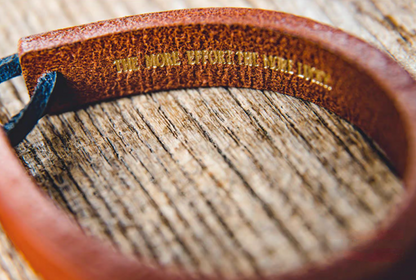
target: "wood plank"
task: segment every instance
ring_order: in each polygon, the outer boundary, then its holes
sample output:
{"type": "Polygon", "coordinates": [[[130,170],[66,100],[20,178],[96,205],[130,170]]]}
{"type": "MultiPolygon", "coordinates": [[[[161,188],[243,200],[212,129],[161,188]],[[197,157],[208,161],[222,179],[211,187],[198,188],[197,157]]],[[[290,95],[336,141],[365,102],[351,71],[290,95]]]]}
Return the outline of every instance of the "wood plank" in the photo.
{"type": "MultiPolygon", "coordinates": [[[[280,273],[312,261],[320,261],[351,246],[364,234],[374,229],[400,199],[403,189],[382,153],[371,140],[345,121],[313,104],[273,92],[244,89],[207,88],[154,93],[97,104],[82,110],[44,118],[16,151],[29,173],[59,206],[76,219],[85,231],[129,254],[145,257],[161,264],[182,267],[188,270],[227,276],[280,273]]],[[[43,31],[126,15],[180,8],[208,6],[237,6],[273,9],[305,16],[339,27],[368,41],[391,54],[412,74],[416,76],[415,45],[415,6],[412,0],[389,1],[309,0],[284,1],[280,0],[191,1],[79,0],[18,0],[14,1],[0,0],[0,57],[16,52],[17,38],[43,31]]],[[[0,230],[0,279],[39,279],[0,230]]],[[[23,81],[16,79],[0,86],[0,119],[3,124],[28,101],[23,81]]]]}

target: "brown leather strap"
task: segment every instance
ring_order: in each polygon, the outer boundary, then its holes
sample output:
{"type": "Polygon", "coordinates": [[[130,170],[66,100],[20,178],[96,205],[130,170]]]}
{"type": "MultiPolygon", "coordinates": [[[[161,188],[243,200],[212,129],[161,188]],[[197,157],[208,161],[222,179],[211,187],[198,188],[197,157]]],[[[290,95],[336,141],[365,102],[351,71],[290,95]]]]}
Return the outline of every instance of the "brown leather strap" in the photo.
{"type": "MultiPolygon", "coordinates": [[[[364,42],[341,31],[310,20],[276,12],[250,9],[214,8],[176,11],[128,17],[51,32],[22,39],[19,46],[21,64],[28,88],[32,92],[38,78],[45,72],[58,71],[67,79],[66,89],[51,101],[49,112],[53,113],[68,110],[93,102],[140,92],[204,86],[230,86],[274,90],[314,102],[336,113],[360,127],[380,144],[397,168],[408,191],[401,205],[367,241],[325,263],[311,265],[299,271],[269,277],[268,279],[339,279],[364,279],[379,274],[399,262],[414,243],[416,238],[416,151],[416,84],[409,75],[388,56],[364,42]],[[372,262],[370,256],[380,251],[382,247],[392,251],[390,262],[372,262]]],[[[131,257],[125,256],[83,234],[77,226],[40,193],[15,157],[4,135],[0,133],[0,221],[12,240],[33,266],[46,279],[201,279],[197,276],[151,266],[131,257]]]]}

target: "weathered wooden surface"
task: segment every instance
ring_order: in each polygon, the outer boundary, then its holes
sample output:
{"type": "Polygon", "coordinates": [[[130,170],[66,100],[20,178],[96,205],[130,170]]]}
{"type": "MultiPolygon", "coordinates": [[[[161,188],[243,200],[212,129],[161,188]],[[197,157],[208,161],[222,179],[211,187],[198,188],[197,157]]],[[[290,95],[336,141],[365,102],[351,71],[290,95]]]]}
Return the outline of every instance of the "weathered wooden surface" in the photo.
{"type": "MultiPolygon", "coordinates": [[[[378,223],[399,200],[403,190],[400,182],[388,168],[383,157],[369,140],[344,121],[316,106],[277,93],[235,89],[214,88],[165,92],[133,97],[95,105],[83,110],[45,118],[16,150],[28,171],[59,206],[76,218],[86,232],[113,244],[121,250],[165,264],[221,275],[243,275],[277,273],[311,261],[318,261],[343,250],[356,241],[360,235],[375,228],[378,223]]],[[[69,0],[0,0],[0,57],[15,52],[18,38],[43,31],[126,15],[179,8],[228,5],[274,9],[305,16],[339,27],[368,41],[390,53],[412,74],[416,74],[415,48],[416,8],[414,1],[322,0],[203,1],[69,0]]],[[[0,231],[0,279],[39,279],[0,231]]],[[[23,81],[18,79],[0,86],[0,120],[4,122],[28,101],[23,81]]]]}

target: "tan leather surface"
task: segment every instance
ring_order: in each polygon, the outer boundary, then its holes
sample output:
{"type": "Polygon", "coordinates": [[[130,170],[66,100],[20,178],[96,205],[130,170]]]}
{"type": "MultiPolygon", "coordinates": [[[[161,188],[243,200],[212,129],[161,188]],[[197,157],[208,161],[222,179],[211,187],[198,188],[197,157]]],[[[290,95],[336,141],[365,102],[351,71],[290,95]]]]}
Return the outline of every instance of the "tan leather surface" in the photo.
{"type": "MultiPolygon", "coordinates": [[[[375,235],[373,240],[329,262],[271,278],[278,279],[365,279],[391,267],[393,262],[380,263],[368,261],[368,256],[379,252],[380,248],[391,250],[394,261],[399,261],[414,242],[416,235],[416,224],[408,222],[416,218],[415,188],[416,180],[416,134],[416,102],[413,97],[416,85],[409,75],[387,56],[364,42],[333,28],[305,19],[270,11],[225,8],[177,11],[137,16],[58,31],[21,39],[19,51],[23,70],[29,90],[32,91],[38,76],[47,71],[59,71],[67,79],[68,91],[60,93],[50,108],[50,112],[59,112],[97,101],[137,93],[133,88],[146,92],[165,89],[206,86],[232,86],[274,90],[315,102],[349,120],[363,129],[381,145],[403,176],[404,183],[408,190],[408,197],[385,225],[385,230],[375,235]],[[146,56],[177,52],[178,58],[171,54],[172,62],[146,67],[146,56]],[[119,71],[116,60],[137,57],[134,71],[119,71]],[[276,68],[267,67],[262,55],[279,57],[287,61],[276,68]],[[204,51],[199,64],[186,56],[188,51],[204,51]],[[219,51],[235,52],[231,63],[220,59],[219,51]],[[302,72],[304,65],[312,72],[309,77],[302,72]]],[[[192,279],[197,277],[150,267],[117,252],[84,235],[79,228],[51,204],[37,189],[13,155],[5,136],[0,134],[0,219],[9,236],[37,271],[47,279],[192,279]]]]}

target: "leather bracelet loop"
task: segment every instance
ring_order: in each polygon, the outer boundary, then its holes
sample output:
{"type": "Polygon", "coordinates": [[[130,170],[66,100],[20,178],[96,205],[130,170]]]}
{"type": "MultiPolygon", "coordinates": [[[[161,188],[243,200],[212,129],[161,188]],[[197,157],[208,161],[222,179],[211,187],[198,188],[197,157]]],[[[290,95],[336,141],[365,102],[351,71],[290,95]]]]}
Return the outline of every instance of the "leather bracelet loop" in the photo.
{"type": "MultiPolygon", "coordinates": [[[[128,17],[50,32],[21,39],[19,46],[19,56],[23,74],[30,94],[37,96],[38,89],[46,94],[51,92],[58,71],[62,76],[61,87],[50,100],[47,109],[47,113],[57,113],[102,100],[151,91],[207,86],[227,86],[274,90],[311,101],[332,111],[361,128],[383,148],[399,172],[408,191],[402,203],[367,241],[324,263],[312,264],[300,270],[265,278],[280,280],[334,279],[335,274],[337,280],[374,279],[403,261],[416,242],[416,192],[416,83],[399,65],[388,56],[370,45],[337,29],[303,18],[271,11],[233,8],[212,8],[174,11],[128,17]],[[381,247],[394,249],[395,254],[391,262],[383,263],[363,260],[363,256],[374,254],[381,247]]],[[[12,150],[4,133],[0,131],[0,221],[10,238],[44,279],[98,280],[123,279],[215,279],[211,277],[170,270],[149,265],[145,261],[121,254],[92,238],[84,235],[77,225],[60,211],[41,193],[22,167],[12,150]]]]}

